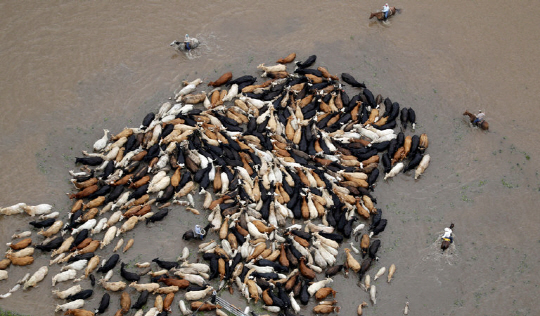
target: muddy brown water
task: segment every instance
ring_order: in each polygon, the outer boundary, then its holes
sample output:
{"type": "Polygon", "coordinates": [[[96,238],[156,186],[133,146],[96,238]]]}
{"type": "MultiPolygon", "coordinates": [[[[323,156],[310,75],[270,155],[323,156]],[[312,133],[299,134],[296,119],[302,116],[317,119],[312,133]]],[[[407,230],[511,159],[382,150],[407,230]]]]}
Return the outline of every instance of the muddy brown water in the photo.
{"type": "MultiPolygon", "coordinates": [[[[207,82],[230,70],[236,76],[257,74],[258,63],[270,64],[294,51],[300,61],[316,53],[318,66],[325,66],[333,73],[350,72],[373,91],[417,111],[417,132],[429,134],[432,163],[419,181],[410,174],[402,174],[386,182],[379,179],[375,194],[389,224],[382,236],[381,260],[369,271],[372,277],[380,267],[398,266],[392,284],[377,279],[377,304],[365,308],[364,315],[399,315],[408,301],[411,315],[540,315],[537,301],[540,267],[537,204],[540,196],[538,124],[539,110],[536,102],[540,89],[537,67],[540,56],[540,34],[535,16],[540,13],[539,7],[498,0],[469,1],[391,2],[404,10],[385,24],[368,20],[369,12],[383,5],[374,1],[315,2],[311,1],[230,2],[4,2],[0,4],[0,107],[2,111],[0,205],[7,206],[20,202],[53,204],[58,211],[66,212],[71,205],[65,193],[71,191],[68,170],[75,168],[74,159],[101,137],[103,127],[117,134],[124,126],[137,127],[146,113],[156,111],[182,82],[200,77],[207,82]],[[175,52],[167,45],[187,33],[200,39],[203,44],[191,58],[175,52]],[[471,127],[460,114],[465,110],[485,110],[491,127],[487,134],[471,127]],[[437,237],[450,222],[455,223],[455,244],[444,256],[439,253],[437,237]]],[[[148,261],[156,257],[173,260],[187,244],[180,239],[181,233],[205,218],[189,215],[178,206],[165,222],[138,227],[124,238],[135,238],[135,246],[122,257],[125,262],[148,261]]],[[[48,278],[35,289],[15,292],[9,299],[0,300],[0,308],[31,315],[54,314],[54,306],[62,301],[52,298],[50,278],[60,270],[51,266],[48,278]]],[[[358,304],[370,298],[356,286],[356,277],[336,276],[333,283],[342,315],[354,315],[358,304]]],[[[29,229],[27,216],[0,217],[0,242],[7,243],[14,232],[29,229]]],[[[0,293],[5,293],[22,275],[48,263],[48,256],[41,253],[30,267],[9,267],[9,280],[0,282],[0,293]]],[[[103,292],[99,288],[84,308],[95,309],[103,292]]],[[[119,305],[119,296],[114,296],[108,313],[114,313],[119,305]]],[[[223,294],[239,306],[245,306],[245,299],[223,294]]],[[[312,301],[302,313],[311,315],[312,301]]],[[[121,280],[118,270],[112,280],[121,280]]],[[[60,290],[71,285],[61,283],[60,290]]],[[[133,301],[137,295],[129,289],[133,301]]]]}

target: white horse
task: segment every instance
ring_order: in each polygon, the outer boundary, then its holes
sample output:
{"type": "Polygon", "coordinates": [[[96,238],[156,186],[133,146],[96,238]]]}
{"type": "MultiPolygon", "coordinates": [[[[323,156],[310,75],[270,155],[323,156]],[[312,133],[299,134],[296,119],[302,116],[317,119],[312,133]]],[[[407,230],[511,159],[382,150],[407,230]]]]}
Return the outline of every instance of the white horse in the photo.
{"type": "Polygon", "coordinates": [[[186,43],[183,41],[174,41],[169,45],[180,51],[188,51],[190,50],[198,47],[200,43],[199,42],[196,38],[190,38],[189,41],[189,48],[186,48],[186,43]]]}

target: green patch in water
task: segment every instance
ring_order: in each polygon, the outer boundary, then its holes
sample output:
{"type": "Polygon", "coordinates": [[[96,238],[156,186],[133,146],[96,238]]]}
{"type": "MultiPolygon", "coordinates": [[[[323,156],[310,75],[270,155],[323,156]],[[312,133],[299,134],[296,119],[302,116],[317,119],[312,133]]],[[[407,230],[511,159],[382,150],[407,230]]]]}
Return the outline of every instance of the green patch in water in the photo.
{"type": "Polygon", "coordinates": [[[10,311],[4,310],[0,308],[0,316],[22,316],[24,315],[20,314],[10,311]]]}
{"type": "Polygon", "coordinates": [[[502,180],[501,178],[501,182],[503,185],[504,186],[508,188],[514,188],[515,186],[505,181],[504,177],[502,180]]]}

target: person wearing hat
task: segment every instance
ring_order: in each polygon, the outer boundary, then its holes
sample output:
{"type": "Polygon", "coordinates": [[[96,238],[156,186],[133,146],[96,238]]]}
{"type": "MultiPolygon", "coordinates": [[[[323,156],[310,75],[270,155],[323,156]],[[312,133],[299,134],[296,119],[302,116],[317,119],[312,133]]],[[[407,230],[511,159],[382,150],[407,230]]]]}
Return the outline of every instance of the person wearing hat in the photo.
{"type": "Polygon", "coordinates": [[[477,125],[483,121],[485,116],[485,112],[484,114],[480,109],[479,112],[476,116],[476,117],[473,122],[473,125],[477,125]]]}
{"type": "Polygon", "coordinates": [[[385,15],[384,16],[385,20],[387,19],[389,11],[389,6],[387,2],[384,6],[383,5],[382,11],[385,15]]]}
{"type": "Polygon", "coordinates": [[[451,244],[453,241],[452,230],[454,226],[453,222],[450,226],[444,229],[444,233],[442,237],[442,239],[449,239],[451,244]]]}
{"type": "Polygon", "coordinates": [[[186,33],[184,42],[186,50],[190,50],[191,48],[190,42],[190,38],[188,34],[187,35],[186,33]]]}

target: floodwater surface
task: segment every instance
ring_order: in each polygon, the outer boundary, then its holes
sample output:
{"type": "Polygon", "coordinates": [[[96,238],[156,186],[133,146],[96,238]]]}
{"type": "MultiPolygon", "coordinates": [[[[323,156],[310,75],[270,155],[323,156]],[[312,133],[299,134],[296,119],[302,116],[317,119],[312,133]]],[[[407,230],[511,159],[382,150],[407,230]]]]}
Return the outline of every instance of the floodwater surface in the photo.
{"type": "MultiPolygon", "coordinates": [[[[536,19],[540,8],[509,1],[470,1],[392,2],[403,10],[384,24],[367,18],[384,4],[371,1],[283,1],[171,2],[125,1],[29,2],[13,1],[0,3],[0,107],[2,111],[0,205],[50,203],[65,216],[72,204],[64,193],[72,191],[68,171],[76,168],[73,160],[102,136],[104,127],[117,134],[126,126],[137,127],[146,113],[157,110],[185,80],[203,79],[206,83],[231,70],[234,76],[261,74],[255,67],[261,63],[269,65],[295,51],[298,61],[317,54],[317,66],[325,66],[332,74],[350,73],[372,91],[417,111],[416,134],[428,133],[431,164],[419,181],[410,172],[376,184],[375,195],[389,223],[381,238],[380,259],[370,271],[372,279],[377,270],[395,263],[397,270],[392,283],[377,279],[377,304],[366,307],[363,315],[399,315],[408,301],[411,315],[539,315],[540,308],[537,302],[540,263],[537,206],[540,195],[538,124],[540,85],[537,68],[540,57],[540,31],[536,19]],[[168,46],[173,40],[182,39],[186,32],[203,43],[193,56],[181,55],[168,46]],[[461,114],[465,111],[484,110],[491,129],[487,133],[471,127],[461,114]],[[438,236],[451,223],[455,223],[455,244],[444,255],[439,252],[438,236]]],[[[205,213],[195,217],[177,206],[165,222],[139,226],[123,238],[135,238],[135,246],[121,258],[128,263],[159,258],[174,261],[185,245],[196,248],[197,242],[185,243],[180,234],[195,224],[205,223],[205,213]]],[[[52,315],[56,304],[64,303],[52,297],[50,278],[61,269],[54,265],[38,288],[17,292],[0,302],[0,308],[30,315],[52,315]]],[[[369,301],[369,295],[356,286],[356,277],[339,275],[333,281],[342,315],[355,315],[358,304],[369,301]]],[[[0,217],[0,242],[8,243],[13,233],[30,229],[28,216],[0,217]]],[[[37,254],[35,263],[27,267],[9,267],[9,280],[0,282],[0,294],[6,293],[21,276],[49,263],[47,254],[37,254]]],[[[84,308],[95,310],[103,292],[96,286],[94,295],[84,308]]],[[[246,305],[244,298],[223,293],[224,297],[242,307],[246,305]]],[[[108,313],[113,313],[119,306],[119,296],[114,296],[108,313]]],[[[302,313],[311,314],[313,299],[302,313]]],[[[83,288],[90,288],[89,281],[83,281],[83,288]]],[[[138,296],[130,289],[132,301],[138,296]]],[[[118,272],[112,280],[121,280],[118,272]]],[[[101,256],[110,256],[110,249],[101,256]]]]}

